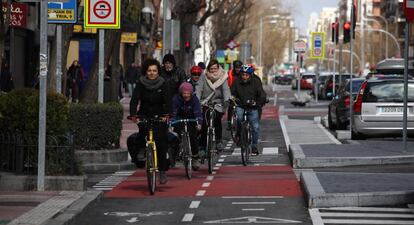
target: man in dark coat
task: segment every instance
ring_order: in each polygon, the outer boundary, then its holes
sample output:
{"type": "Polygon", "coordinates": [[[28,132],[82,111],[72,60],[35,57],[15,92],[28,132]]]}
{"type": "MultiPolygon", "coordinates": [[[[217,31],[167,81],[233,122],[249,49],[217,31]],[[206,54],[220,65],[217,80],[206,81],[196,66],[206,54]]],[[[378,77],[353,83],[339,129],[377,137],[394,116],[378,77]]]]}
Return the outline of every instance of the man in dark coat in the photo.
{"type": "Polygon", "coordinates": [[[178,90],[180,85],[187,80],[187,77],[184,70],[176,65],[175,57],[171,54],[166,54],[163,59],[163,65],[161,75],[166,81],[168,85],[170,91],[173,97],[176,94],[178,94],[178,90]]]}

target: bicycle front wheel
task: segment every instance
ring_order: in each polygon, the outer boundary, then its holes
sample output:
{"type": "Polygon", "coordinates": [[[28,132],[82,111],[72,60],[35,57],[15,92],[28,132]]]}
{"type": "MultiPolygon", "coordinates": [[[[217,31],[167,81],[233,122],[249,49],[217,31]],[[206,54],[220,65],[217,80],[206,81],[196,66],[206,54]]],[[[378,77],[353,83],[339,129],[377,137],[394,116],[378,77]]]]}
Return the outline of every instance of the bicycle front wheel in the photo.
{"type": "Polygon", "coordinates": [[[239,142],[238,141],[236,135],[237,137],[237,117],[236,112],[233,112],[233,113],[230,123],[230,131],[232,139],[234,142],[235,143],[239,142]]]}
{"type": "Polygon", "coordinates": [[[207,143],[206,147],[207,151],[208,169],[209,174],[212,174],[213,170],[214,156],[215,152],[214,154],[215,149],[214,148],[213,135],[214,135],[212,131],[210,130],[209,129],[207,136],[207,143]]]}
{"type": "Polygon", "coordinates": [[[249,130],[249,126],[248,123],[244,122],[242,125],[240,137],[241,145],[241,150],[242,164],[246,167],[249,161],[250,151],[249,130]]]}
{"type": "Polygon", "coordinates": [[[147,147],[146,152],[146,171],[148,186],[149,191],[151,195],[154,195],[156,187],[156,170],[157,170],[155,161],[154,148],[155,147],[153,144],[149,144],[147,147]]]}
{"type": "Polygon", "coordinates": [[[186,173],[186,177],[190,180],[192,177],[192,155],[190,142],[189,137],[188,135],[184,135],[182,141],[183,159],[184,164],[186,173]]]}

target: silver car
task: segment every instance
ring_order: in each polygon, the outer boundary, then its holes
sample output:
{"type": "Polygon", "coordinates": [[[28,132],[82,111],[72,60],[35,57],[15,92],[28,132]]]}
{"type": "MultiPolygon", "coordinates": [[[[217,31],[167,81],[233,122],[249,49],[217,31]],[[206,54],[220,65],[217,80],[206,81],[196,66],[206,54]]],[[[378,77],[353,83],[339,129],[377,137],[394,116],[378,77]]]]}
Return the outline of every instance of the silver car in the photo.
{"type": "MultiPolygon", "coordinates": [[[[401,136],[403,127],[403,89],[404,83],[403,79],[375,79],[365,81],[362,85],[354,104],[353,125],[352,134],[354,138],[360,138],[368,136],[401,136]]],[[[408,133],[410,136],[414,136],[414,80],[409,80],[408,87],[408,133]]]]}

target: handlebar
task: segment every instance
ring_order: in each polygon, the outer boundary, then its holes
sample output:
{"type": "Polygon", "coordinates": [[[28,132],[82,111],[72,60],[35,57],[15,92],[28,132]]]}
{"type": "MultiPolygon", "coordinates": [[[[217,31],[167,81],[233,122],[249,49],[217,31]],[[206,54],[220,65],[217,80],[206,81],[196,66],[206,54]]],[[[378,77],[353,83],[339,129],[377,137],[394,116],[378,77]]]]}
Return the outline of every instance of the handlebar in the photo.
{"type": "Polygon", "coordinates": [[[172,125],[180,123],[197,123],[198,125],[198,120],[196,119],[177,119],[179,120],[174,120],[169,122],[170,125],[172,125]]]}
{"type": "Polygon", "coordinates": [[[134,121],[134,117],[137,121],[136,122],[137,124],[160,123],[167,123],[167,122],[165,118],[169,116],[167,115],[157,116],[153,117],[149,117],[131,116],[131,115],[126,118],[134,121]]]}

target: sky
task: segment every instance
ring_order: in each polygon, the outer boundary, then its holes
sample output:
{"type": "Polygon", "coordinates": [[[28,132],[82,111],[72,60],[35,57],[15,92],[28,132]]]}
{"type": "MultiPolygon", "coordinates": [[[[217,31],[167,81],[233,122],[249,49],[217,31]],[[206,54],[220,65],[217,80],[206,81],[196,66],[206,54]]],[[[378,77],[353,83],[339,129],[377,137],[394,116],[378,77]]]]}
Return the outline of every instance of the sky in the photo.
{"type": "Polygon", "coordinates": [[[301,34],[305,34],[307,27],[308,23],[308,19],[311,13],[313,12],[320,13],[323,7],[337,7],[338,5],[339,0],[289,0],[287,1],[282,1],[289,7],[299,7],[297,8],[293,8],[293,13],[295,20],[295,24],[300,27],[300,32],[301,34]]]}

